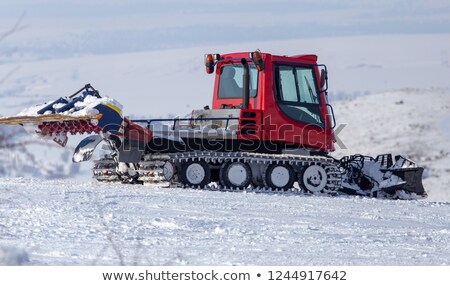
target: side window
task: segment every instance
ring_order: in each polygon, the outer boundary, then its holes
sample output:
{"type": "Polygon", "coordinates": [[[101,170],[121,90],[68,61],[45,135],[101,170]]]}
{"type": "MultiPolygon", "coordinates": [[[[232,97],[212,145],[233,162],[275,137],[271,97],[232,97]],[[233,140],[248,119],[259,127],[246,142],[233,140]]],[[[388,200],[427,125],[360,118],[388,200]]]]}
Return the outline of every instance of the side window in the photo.
{"type": "Polygon", "coordinates": [[[297,95],[296,84],[294,75],[294,71],[292,67],[280,67],[279,71],[280,91],[280,97],[282,101],[297,102],[298,100],[297,95]]]}
{"type": "MultiPolygon", "coordinates": [[[[218,98],[242,98],[243,80],[243,66],[239,64],[225,64],[220,69],[219,89],[218,98]]],[[[257,93],[258,75],[258,71],[254,65],[250,65],[250,96],[251,98],[255,97],[257,93]]]]}
{"type": "Polygon", "coordinates": [[[324,127],[320,114],[320,103],[312,68],[304,67],[299,67],[283,65],[275,66],[275,85],[278,104],[282,112],[292,119],[306,124],[324,127]]]}

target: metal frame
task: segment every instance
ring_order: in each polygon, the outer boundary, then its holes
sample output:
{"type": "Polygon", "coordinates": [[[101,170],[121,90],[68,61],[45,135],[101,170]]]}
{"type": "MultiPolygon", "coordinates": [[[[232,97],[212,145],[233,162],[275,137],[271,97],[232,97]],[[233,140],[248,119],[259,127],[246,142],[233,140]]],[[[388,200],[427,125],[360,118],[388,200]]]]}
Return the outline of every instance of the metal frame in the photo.
{"type": "Polygon", "coordinates": [[[151,130],[150,129],[152,122],[162,122],[173,121],[172,130],[175,130],[176,123],[180,121],[203,121],[222,120],[226,120],[226,123],[225,130],[227,130],[229,125],[229,121],[232,120],[236,120],[239,122],[240,117],[218,117],[216,118],[178,118],[158,119],[147,119],[131,120],[132,122],[139,123],[147,123],[147,129],[151,130]]]}

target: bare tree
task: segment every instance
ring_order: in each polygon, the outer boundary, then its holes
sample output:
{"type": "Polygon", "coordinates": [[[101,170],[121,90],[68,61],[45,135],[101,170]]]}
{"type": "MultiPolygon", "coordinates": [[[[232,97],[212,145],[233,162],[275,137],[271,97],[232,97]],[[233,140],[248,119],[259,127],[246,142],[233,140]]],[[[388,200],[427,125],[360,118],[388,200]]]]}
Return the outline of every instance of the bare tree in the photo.
{"type": "MultiPolygon", "coordinates": [[[[26,130],[18,126],[14,126],[0,125],[0,175],[19,175],[25,170],[34,175],[43,175],[49,178],[58,178],[72,175],[78,171],[78,167],[71,167],[67,170],[63,169],[61,164],[49,164],[45,160],[43,161],[38,159],[35,152],[31,146],[42,145],[48,148],[58,148],[52,142],[40,140],[30,137],[26,130]]],[[[0,45],[4,44],[9,37],[23,30],[29,26],[24,23],[25,13],[22,13],[12,27],[8,30],[4,32],[0,32],[0,45]]],[[[5,75],[0,74],[0,85],[4,84],[21,66],[17,66],[7,71],[5,75]]],[[[70,147],[65,152],[70,153],[70,147]]]]}
{"type": "MultiPolygon", "coordinates": [[[[5,39],[14,34],[22,30],[26,29],[29,25],[23,24],[23,21],[25,16],[25,12],[23,12],[18,19],[14,25],[8,30],[4,32],[0,33],[0,46],[5,40],[5,39]]],[[[20,68],[16,67],[7,73],[7,74],[0,77],[0,84],[3,84],[6,80],[8,78],[20,68]]]]}
{"type": "MultiPolygon", "coordinates": [[[[8,30],[4,32],[0,33],[0,46],[5,40],[5,39],[14,34],[22,30],[26,29],[29,25],[23,24],[23,21],[25,16],[25,12],[23,12],[18,19],[14,25],[8,30]]],[[[0,77],[0,84],[2,84],[13,74],[19,69],[19,67],[15,67],[15,68],[8,72],[7,74],[0,77]]]]}
{"type": "Polygon", "coordinates": [[[23,21],[25,16],[25,12],[23,12],[16,22],[13,27],[12,27],[8,30],[2,33],[0,33],[0,44],[8,37],[28,27],[28,25],[23,24],[23,21]]]}
{"type": "MultiPolygon", "coordinates": [[[[22,136],[26,133],[24,129],[10,126],[0,125],[0,152],[8,152],[5,150],[20,149],[29,157],[31,156],[25,148],[26,145],[31,143],[31,141],[27,141],[19,140],[21,136],[22,136]]],[[[25,12],[23,12],[12,27],[8,30],[4,32],[0,33],[0,45],[3,44],[6,39],[12,35],[28,27],[28,25],[22,24],[25,16],[25,12]]],[[[9,71],[4,75],[0,75],[0,85],[6,82],[6,80],[16,72],[20,68],[17,66],[9,71]]],[[[4,166],[0,166],[0,173],[4,173],[4,166]]]]}

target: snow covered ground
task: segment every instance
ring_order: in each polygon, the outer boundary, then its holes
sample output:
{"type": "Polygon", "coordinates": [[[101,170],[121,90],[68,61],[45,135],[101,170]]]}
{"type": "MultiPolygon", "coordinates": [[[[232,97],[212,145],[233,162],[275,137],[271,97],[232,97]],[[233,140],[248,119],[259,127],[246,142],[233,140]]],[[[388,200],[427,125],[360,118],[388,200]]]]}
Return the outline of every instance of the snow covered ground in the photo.
{"type": "Polygon", "coordinates": [[[52,181],[33,179],[3,179],[0,185],[0,245],[7,249],[14,247],[22,250],[19,261],[35,265],[275,265],[448,265],[450,260],[450,204],[443,202],[415,201],[393,201],[353,197],[311,197],[299,195],[281,195],[219,192],[187,189],[165,189],[117,184],[107,185],[94,182],[52,181]]]}

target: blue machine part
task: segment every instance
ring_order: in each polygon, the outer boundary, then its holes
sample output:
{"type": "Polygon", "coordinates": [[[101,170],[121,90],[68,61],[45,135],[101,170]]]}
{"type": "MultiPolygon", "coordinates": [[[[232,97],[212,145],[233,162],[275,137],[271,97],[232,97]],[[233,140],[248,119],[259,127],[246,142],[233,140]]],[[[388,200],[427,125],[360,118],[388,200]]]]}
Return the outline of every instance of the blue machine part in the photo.
{"type": "Polygon", "coordinates": [[[38,111],[37,113],[41,115],[48,111],[51,111],[52,114],[56,112],[55,111],[53,108],[54,105],[57,104],[62,103],[67,104],[68,102],[69,101],[65,98],[62,97],[58,99],[47,105],[43,108],[38,111]]]}
{"type": "Polygon", "coordinates": [[[83,101],[86,97],[85,94],[74,99],[63,106],[56,110],[55,109],[55,113],[61,113],[73,108],[77,102],[79,102],[83,101]]]}
{"type": "Polygon", "coordinates": [[[121,126],[123,119],[121,115],[121,110],[115,106],[110,104],[100,104],[95,107],[103,116],[99,119],[98,124],[98,126],[103,129],[104,132],[108,132],[116,136],[121,126]]]}

